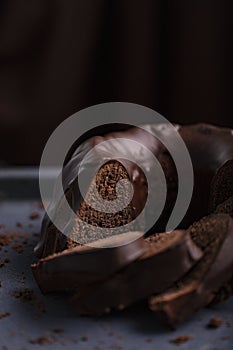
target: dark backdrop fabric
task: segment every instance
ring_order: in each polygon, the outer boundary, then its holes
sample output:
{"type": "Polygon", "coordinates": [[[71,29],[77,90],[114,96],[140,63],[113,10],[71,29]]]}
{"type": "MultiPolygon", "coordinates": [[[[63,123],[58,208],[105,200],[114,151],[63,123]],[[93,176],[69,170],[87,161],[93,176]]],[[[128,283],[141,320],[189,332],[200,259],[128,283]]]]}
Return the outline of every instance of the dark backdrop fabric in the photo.
{"type": "Polygon", "coordinates": [[[38,164],[46,140],[57,125],[70,115],[83,108],[98,103],[113,101],[122,101],[138,103],[155,109],[171,121],[185,124],[199,122],[206,122],[233,127],[233,0],[227,0],[74,0],[23,0],[1,0],[0,5],[0,160],[10,164],[38,164]]]}

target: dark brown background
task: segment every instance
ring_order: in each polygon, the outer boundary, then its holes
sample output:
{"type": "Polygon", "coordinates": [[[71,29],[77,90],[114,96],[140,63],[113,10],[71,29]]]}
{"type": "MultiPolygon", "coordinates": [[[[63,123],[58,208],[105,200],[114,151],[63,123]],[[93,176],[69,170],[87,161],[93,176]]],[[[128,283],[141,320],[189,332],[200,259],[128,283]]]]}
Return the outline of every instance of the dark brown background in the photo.
{"type": "Polygon", "coordinates": [[[0,161],[4,164],[38,164],[44,144],[51,133],[59,123],[73,113],[87,106],[103,102],[116,101],[132,102],[148,106],[161,113],[171,121],[186,123],[204,121],[233,127],[233,0],[227,0],[140,0],[23,0],[1,0],[0,5],[0,161]]]}

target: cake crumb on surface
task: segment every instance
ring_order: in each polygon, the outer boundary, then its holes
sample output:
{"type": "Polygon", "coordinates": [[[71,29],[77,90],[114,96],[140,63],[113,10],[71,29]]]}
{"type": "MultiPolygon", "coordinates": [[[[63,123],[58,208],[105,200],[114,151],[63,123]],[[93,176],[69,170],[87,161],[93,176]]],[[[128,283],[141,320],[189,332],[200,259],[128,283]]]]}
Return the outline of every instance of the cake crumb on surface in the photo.
{"type": "Polygon", "coordinates": [[[29,342],[34,345],[44,345],[53,344],[56,340],[56,338],[54,337],[40,336],[42,337],[39,337],[35,339],[30,339],[29,342]]]}
{"type": "Polygon", "coordinates": [[[186,335],[184,334],[170,340],[169,341],[169,342],[177,345],[181,345],[186,342],[192,339],[193,337],[189,335],[186,335]]]}
{"type": "Polygon", "coordinates": [[[86,336],[82,336],[81,339],[81,341],[85,342],[88,341],[88,337],[86,336]]]}
{"type": "Polygon", "coordinates": [[[6,264],[10,262],[10,259],[8,258],[3,259],[5,260],[0,260],[0,267],[2,267],[6,264]]]}
{"type": "Polygon", "coordinates": [[[64,333],[64,329],[60,328],[56,328],[52,330],[53,332],[58,334],[63,333],[64,333]]]}
{"type": "Polygon", "coordinates": [[[32,301],[36,299],[35,295],[34,294],[33,290],[32,290],[28,288],[24,288],[13,292],[13,296],[18,299],[20,299],[20,300],[25,302],[30,301],[32,301]]]}
{"type": "Polygon", "coordinates": [[[35,237],[40,237],[40,232],[34,232],[33,235],[35,237]]]}
{"type": "Polygon", "coordinates": [[[213,316],[215,317],[212,317],[209,321],[207,325],[207,328],[214,329],[215,329],[221,326],[222,322],[223,322],[221,318],[217,317],[213,316]]]}
{"type": "Polygon", "coordinates": [[[29,217],[31,220],[34,220],[39,218],[40,216],[41,215],[37,212],[32,212],[29,217]]]}
{"type": "Polygon", "coordinates": [[[0,321],[2,319],[10,316],[10,313],[9,312],[5,312],[5,313],[0,314],[0,321]]]}

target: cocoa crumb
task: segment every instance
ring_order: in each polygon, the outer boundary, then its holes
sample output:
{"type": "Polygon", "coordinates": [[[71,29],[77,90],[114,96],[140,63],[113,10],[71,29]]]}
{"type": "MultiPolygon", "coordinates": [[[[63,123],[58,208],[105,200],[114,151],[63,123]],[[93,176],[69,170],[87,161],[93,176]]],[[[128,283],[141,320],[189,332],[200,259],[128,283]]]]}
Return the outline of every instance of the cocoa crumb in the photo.
{"type": "Polygon", "coordinates": [[[40,337],[39,337],[35,339],[30,339],[29,342],[34,345],[44,345],[53,344],[56,340],[56,338],[52,337],[42,336],[40,337]]]}
{"type": "Polygon", "coordinates": [[[55,328],[57,329],[53,329],[52,331],[57,334],[59,334],[64,333],[64,329],[60,328],[55,328]]]}
{"type": "Polygon", "coordinates": [[[221,326],[222,322],[223,322],[221,318],[217,317],[212,317],[207,325],[207,328],[214,329],[215,329],[221,326]]]}
{"type": "Polygon", "coordinates": [[[34,232],[33,235],[35,237],[40,237],[40,232],[34,232]]]}
{"type": "Polygon", "coordinates": [[[4,246],[8,246],[11,242],[12,241],[12,237],[9,236],[11,235],[5,234],[1,234],[0,237],[0,247],[4,246]]]}
{"type": "Polygon", "coordinates": [[[40,216],[38,212],[32,212],[29,217],[31,220],[34,220],[39,218],[40,216]]]}
{"type": "Polygon", "coordinates": [[[169,340],[169,342],[177,345],[181,345],[186,342],[193,338],[192,336],[186,335],[181,335],[173,339],[169,340]]]}
{"type": "Polygon", "coordinates": [[[19,254],[23,253],[23,250],[21,244],[17,243],[15,243],[12,245],[12,249],[19,254]]]}
{"type": "Polygon", "coordinates": [[[5,313],[0,314],[0,321],[2,319],[10,316],[10,313],[9,312],[5,312],[5,313]]]}
{"type": "Polygon", "coordinates": [[[86,336],[82,336],[81,339],[81,341],[85,342],[88,341],[88,337],[86,336]]]}
{"type": "Polygon", "coordinates": [[[8,258],[3,259],[5,260],[0,260],[0,267],[3,267],[5,264],[10,262],[10,259],[8,258]]]}
{"type": "Polygon", "coordinates": [[[8,246],[14,242],[15,242],[15,240],[19,238],[23,238],[28,239],[28,234],[23,233],[19,232],[8,233],[0,234],[0,251],[3,246],[8,246]]]}
{"type": "MultiPolygon", "coordinates": [[[[42,300],[37,299],[33,291],[34,290],[32,290],[28,288],[23,288],[16,291],[14,291],[12,295],[16,298],[21,300],[23,302],[28,302],[32,305],[36,307],[36,312],[34,316],[34,319],[38,319],[42,316],[41,315],[46,313],[46,311],[44,303],[42,300]]],[[[23,280],[22,278],[22,283],[24,283],[23,280]]]]}
{"type": "Polygon", "coordinates": [[[13,294],[14,297],[21,300],[21,301],[26,302],[30,301],[34,301],[36,298],[34,294],[33,290],[26,288],[24,288],[17,291],[14,291],[13,294]]]}
{"type": "Polygon", "coordinates": [[[16,226],[20,228],[24,227],[22,226],[24,225],[20,222],[16,222],[16,226]]]}

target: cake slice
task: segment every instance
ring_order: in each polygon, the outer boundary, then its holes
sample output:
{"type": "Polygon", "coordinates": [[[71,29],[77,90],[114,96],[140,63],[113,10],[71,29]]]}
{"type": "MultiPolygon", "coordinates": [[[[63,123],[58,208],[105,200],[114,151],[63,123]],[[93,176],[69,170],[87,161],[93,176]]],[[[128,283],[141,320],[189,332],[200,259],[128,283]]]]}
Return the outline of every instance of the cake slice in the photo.
{"type": "MultiPolygon", "coordinates": [[[[215,293],[215,297],[211,303],[211,305],[214,305],[224,301],[225,300],[226,300],[233,295],[233,270],[231,279],[227,282],[215,293]]],[[[214,213],[223,213],[231,215],[232,218],[233,216],[233,196],[232,196],[226,200],[222,203],[217,206],[214,213]]]]}
{"type": "Polygon", "coordinates": [[[131,197],[130,189],[123,185],[119,185],[121,180],[126,180],[130,182],[130,172],[125,161],[112,160],[105,163],[98,171],[95,177],[91,183],[87,191],[83,201],[80,202],[80,206],[77,213],[77,218],[74,223],[71,233],[69,237],[68,246],[75,245],[75,242],[81,244],[91,244],[95,241],[99,241],[102,239],[128,232],[143,231],[143,219],[139,222],[135,223],[134,220],[144,207],[147,194],[147,188],[143,188],[144,193],[142,193],[140,204],[135,202],[136,191],[140,190],[134,188],[135,195],[131,197]],[[114,212],[107,212],[106,207],[113,203],[111,210],[114,212]],[[123,209],[119,210],[117,209],[120,204],[123,209]],[[96,204],[98,205],[98,210],[93,206],[96,204]],[[117,228],[117,233],[115,233],[115,228],[117,228]]]}
{"type": "Polygon", "coordinates": [[[214,212],[215,213],[223,213],[231,215],[233,218],[233,196],[230,197],[220,204],[218,205],[217,206],[214,212]]]}
{"type": "MultiPolygon", "coordinates": [[[[170,234],[159,234],[147,240],[140,245],[130,246],[128,259],[128,250],[121,247],[114,251],[112,256],[101,250],[101,245],[106,244],[112,247],[112,242],[120,236],[134,234],[138,231],[146,235],[164,231],[177,199],[179,180],[175,163],[165,145],[150,133],[159,134],[163,140],[174,137],[172,129],[168,125],[152,124],[145,126],[145,130],[138,128],[131,128],[126,131],[106,134],[103,129],[103,136],[94,136],[75,147],[68,157],[63,170],[63,184],[65,196],[60,199],[60,193],[55,193],[50,205],[56,218],[63,220],[65,227],[64,234],[58,230],[46,214],[43,222],[40,241],[34,250],[41,261],[33,267],[33,272],[43,292],[66,290],[74,294],[73,300],[79,312],[89,314],[106,312],[113,308],[123,308],[138,300],[154,294],[165,293],[178,279],[183,281],[186,287],[186,279],[191,273],[190,286],[197,285],[197,296],[193,290],[198,309],[202,294],[198,288],[200,282],[197,276],[208,276],[209,270],[218,275],[218,266],[224,270],[229,259],[229,255],[219,264],[215,264],[215,258],[222,249],[226,249],[224,232],[228,229],[223,225],[229,220],[220,215],[209,219],[212,224],[206,225],[202,222],[192,231],[177,231],[170,234]],[[142,220],[135,225],[134,220],[144,209],[147,198],[156,198],[159,188],[156,174],[153,170],[153,158],[145,156],[144,146],[157,158],[163,170],[167,185],[167,196],[165,205],[160,217],[148,231],[142,220]],[[126,155],[133,156],[134,161],[130,164],[123,159],[114,159],[110,148],[102,146],[99,157],[106,162],[99,170],[96,166],[95,160],[91,157],[84,167],[94,167],[96,176],[88,185],[82,196],[77,182],[82,161],[100,141],[106,141],[111,139],[115,140],[115,151],[126,151],[126,155]],[[106,203],[110,205],[116,198],[116,188],[120,180],[129,180],[133,188],[133,199],[128,203],[130,193],[121,191],[118,198],[122,201],[124,209],[114,213],[96,209],[93,200],[95,189],[106,203]],[[72,223],[69,217],[65,217],[63,202],[66,198],[77,217],[72,223]],[[138,150],[131,146],[127,147],[121,141],[121,137],[133,140],[142,145],[138,150]],[[195,267],[202,254],[196,246],[194,231],[198,234],[197,243],[204,254],[203,263],[195,267]],[[146,179],[148,174],[152,174],[154,178],[149,192],[146,179]],[[83,244],[90,244],[92,248],[83,247],[83,244]],[[119,229],[116,235],[115,227],[119,229]],[[142,170],[138,164],[142,164],[142,170]]],[[[229,211],[229,202],[222,204],[232,195],[232,177],[233,137],[232,130],[203,124],[185,126],[175,126],[187,147],[191,157],[194,173],[194,186],[193,195],[188,210],[178,228],[185,229],[194,221],[208,214],[208,200],[210,196],[210,211],[229,211]]],[[[149,205],[145,211],[145,223],[155,215],[155,206],[149,205]]],[[[233,276],[227,272],[228,279],[220,280],[218,291],[233,276]]],[[[214,286],[211,290],[213,300],[217,290],[214,286]]],[[[181,320],[186,317],[181,315],[181,320]]],[[[205,300],[203,304],[210,302],[205,300]]]]}
{"type": "Polygon", "coordinates": [[[44,219],[44,226],[42,226],[43,238],[36,247],[37,254],[41,259],[55,253],[60,252],[68,248],[75,247],[79,245],[88,244],[103,238],[107,238],[115,234],[114,228],[118,227],[117,234],[126,233],[126,229],[125,225],[127,225],[127,232],[143,231],[144,225],[143,218],[139,220],[135,224],[134,220],[140,213],[144,207],[147,197],[147,183],[145,177],[138,168],[138,176],[132,181],[132,185],[135,186],[135,180],[140,181],[140,185],[137,181],[137,187],[133,188],[134,194],[130,202],[130,191],[124,190],[124,186],[118,188],[118,192],[115,191],[120,180],[126,180],[130,181],[131,168],[129,162],[123,161],[112,160],[105,163],[97,172],[88,189],[84,198],[82,196],[79,190],[78,184],[74,182],[63,198],[56,205],[56,216],[61,217],[64,222],[69,222],[69,218],[64,217],[63,210],[63,202],[65,197],[70,206],[77,213],[77,219],[69,224],[70,231],[65,235],[58,230],[53,223],[48,224],[48,217],[44,219]],[[122,202],[123,209],[112,213],[107,212],[103,209],[97,210],[87,203],[100,203],[96,197],[95,187],[98,194],[105,202],[110,203],[116,199],[122,202]],[[140,201],[136,198],[140,193],[140,201]],[[102,228],[105,229],[104,233],[102,228]]]}
{"type": "Polygon", "coordinates": [[[233,257],[232,253],[233,241],[233,220],[229,215],[221,214],[215,214],[204,218],[192,225],[188,230],[194,243],[202,250],[203,256],[193,269],[177,282],[169,289],[163,293],[152,297],[149,300],[150,309],[156,313],[160,318],[174,328],[194,313],[207,305],[215,298],[215,293],[231,278],[233,269],[233,257]]]}
{"type": "Polygon", "coordinates": [[[118,235],[92,242],[93,246],[79,245],[73,246],[61,252],[50,255],[48,257],[40,259],[38,263],[31,266],[35,278],[40,288],[43,293],[62,291],[67,291],[71,292],[77,289],[94,282],[104,280],[116,272],[135,260],[143,254],[147,248],[141,232],[128,232],[128,233],[118,235]]]}
{"type": "Polygon", "coordinates": [[[170,233],[155,234],[145,240],[147,248],[144,254],[136,260],[104,281],[77,290],[76,294],[72,298],[72,302],[79,313],[83,315],[89,315],[109,313],[113,309],[122,309],[154,293],[162,292],[189,271],[197,262],[200,258],[202,254],[200,250],[191,239],[189,234],[185,231],[174,231],[170,233]]]}
{"type": "MultiPolygon", "coordinates": [[[[82,221],[77,221],[75,235],[84,245],[88,241],[96,239],[96,227],[106,227],[110,232],[113,227],[121,227],[123,231],[124,224],[133,222],[133,220],[144,207],[147,196],[147,185],[145,177],[152,172],[154,159],[145,155],[144,147],[148,149],[158,160],[163,170],[167,185],[167,197],[163,211],[158,219],[146,234],[164,231],[177,199],[179,179],[175,163],[166,146],[166,142],[161,142],[155,135],[159,135],[164,141],[174,137],[174,129],[168,125],[155,123],[142,126],[144,129],[133,127],[121,130],[114,125],[109,128],[103,127],[100,134],[91,133],[91,137],[78,140],[73,146],[67,157],[63,171],[63,187],[71,207],[82,221]],[[77,185],[77,180],[81,162],[97,144],[102,144],[98,156],[111,162],[104,167],[97,176],[97,183],[101,193],[107,198],[114,194],[114,190],[108,180],[101,179],[100,174],[109,178],[108,174],[113,176],[113,180],[119,178],[129,179],[134,188],[135,198],[123,212],[113,216],[108,213],[98,213],[84,202],[77,185]],[[113,159],[112,148],[105,145],[105,141],[114,140],[114,154],[125,154],[127,158],[137,160],[128,165],[113,159]],[[135,141],[143,146],[135,149],[130,144],[127,148],[120,138],[135,141]],[[84,231],[82,223],[92,223],[94,228],[84,231]],[[143,164],[145,173],[136,165],[143,164]],[[108,192],[108,187],[112,192],[108,192]]],[[[191,202],[183,219],[178,228],[187,229],[191,223],[208,214],[208,203],[211,180],[215,178],[213,187],[210,212],[214,211],[215,207],[224,200],[231,195],[225,196],[229,188],[232,196],[232,174],[233,140],[232,130],[227,128],[221,128],[206,124],[197,124],[181,126],[174,125],[186,145],[191,157],[194,174],[194,188],[191,202]],[[231,187],[225,187],[226,179],[231,187]]],[[[40,258],[66,249],[69,245],[69,239],[54,226],[49,217],[45,215],[41,231],[41,240],[35,248],[36,255],[40,258]]],[[[50,205],[54,210],[56,217],[63,216],[62,205],[62,199],[55,194],[50,205]]],[[[153,206],[147,206],[145,213],[145,221],[154,215],[154,210],[153,206]]],[[[155,179],[151,185],[153,189],[152,193],[156,197],[158,187],[155,179]]],[[[92,166],[95,161],[91,156],[86,166],[92,166]]],[[[143,227],[131,227],[129,231],[140,231],[143,227]]],[[[97,230],[99,239],[102,230],[97,230]]],[[[73,222],[68,237],[73,229],[73,222]]],[[[69,218],[63,221],[69,222],[69,218]]]]}
{"type": "MultiPolygon", "coordinates": [[[[209,207],[209,211],[212,212],[221,204],[228,199],[228,198],[233,196],[233,159],[232,159],[230,159],[222,165],[213,178],[211,184],[210,190],[209,207]]],[[[232,158],[233,158],[233,148],[232,150],[232,158]]]]}

